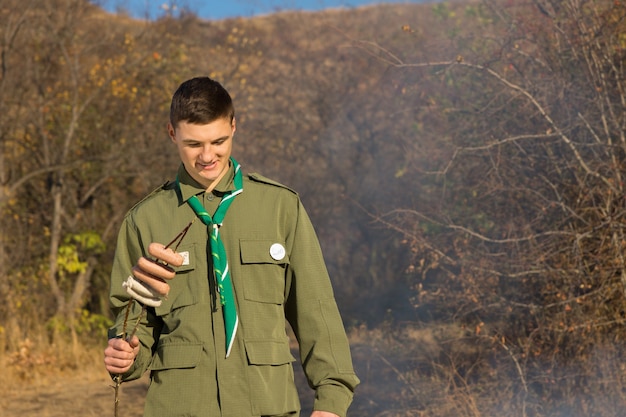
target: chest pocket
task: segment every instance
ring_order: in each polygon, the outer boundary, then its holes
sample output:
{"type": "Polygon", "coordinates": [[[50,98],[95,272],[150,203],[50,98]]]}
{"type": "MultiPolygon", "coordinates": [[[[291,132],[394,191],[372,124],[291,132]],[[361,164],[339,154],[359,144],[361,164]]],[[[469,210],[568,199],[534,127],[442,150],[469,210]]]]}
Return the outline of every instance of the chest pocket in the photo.
{"type": "Polygon", "coordinates": [[[275,240],[247,239],[240,239],[240,248],[242,271],[242,279],[244,287],[244,296],[246,300],[276,304],[283,304],[285,296],[285,274],[286,268],[289,264],[289,257],[286,251],[284,242],[275,240]]]}

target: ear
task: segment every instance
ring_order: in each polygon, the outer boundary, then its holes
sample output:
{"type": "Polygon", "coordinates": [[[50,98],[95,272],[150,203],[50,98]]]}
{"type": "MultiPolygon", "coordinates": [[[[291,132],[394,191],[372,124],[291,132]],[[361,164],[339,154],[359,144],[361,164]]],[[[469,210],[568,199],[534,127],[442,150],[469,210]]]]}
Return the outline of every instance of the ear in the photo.
{"type": "Polygon", "coordinates": [[[236,120],[234,116],[231,124],[232,132],[231,137],[232,135],[233,137],[236,130],[236,120]]]}
{"type": "Polygon", "coordinates": [[[171,123],[169,123],[168,122],[167,127],[168,134],[172,142],[176,143],[176,135],[175,130],[171,123]]]}

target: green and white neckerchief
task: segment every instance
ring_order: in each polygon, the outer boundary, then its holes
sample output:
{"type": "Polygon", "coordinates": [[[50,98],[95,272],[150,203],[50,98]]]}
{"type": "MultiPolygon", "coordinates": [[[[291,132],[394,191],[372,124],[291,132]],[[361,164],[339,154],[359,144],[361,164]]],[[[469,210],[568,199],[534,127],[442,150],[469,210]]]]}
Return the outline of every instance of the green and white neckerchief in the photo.
{"type": "Polygon", "coordinates": [[[223,313],[226,336],[226,358],[230,355],[231,350],[233,346],[238,325],[238,318],[233,289],[226,253],[219,231],[227,211],[234,198],[243,191],[243,177],[239,165],[234,158],[230,158],[234,168],[234,183],[235,189],[227,192],[223,196],[213,216],[209,215],[198,198],[194,195],[187,200],[187,202],[197,216],[209,229],[211,254],[212,254],[213,267],[216,283],[219,290],[223,313]]]}

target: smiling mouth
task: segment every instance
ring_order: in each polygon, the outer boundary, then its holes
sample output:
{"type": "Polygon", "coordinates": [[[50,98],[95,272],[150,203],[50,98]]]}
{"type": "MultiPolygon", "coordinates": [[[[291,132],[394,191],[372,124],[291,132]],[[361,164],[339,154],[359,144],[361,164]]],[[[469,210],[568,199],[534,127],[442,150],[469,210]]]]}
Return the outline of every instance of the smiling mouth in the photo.
{"type": "Polygon", "coordinates": [[[198,163],[199,167],[203,170],[209,170],[214,168],[217,166],[217,162],[214,162],[206,164],[202,163],[198,163]]]}

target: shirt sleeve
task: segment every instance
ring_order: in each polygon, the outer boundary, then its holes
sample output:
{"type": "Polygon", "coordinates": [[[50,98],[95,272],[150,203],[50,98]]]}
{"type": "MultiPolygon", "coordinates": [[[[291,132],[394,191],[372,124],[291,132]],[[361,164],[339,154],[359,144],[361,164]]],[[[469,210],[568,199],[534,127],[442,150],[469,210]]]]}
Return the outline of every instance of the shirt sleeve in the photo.
{"type": "Polygon", "coordinates": [[[331,412],[344,417],[352,400],[354,391],[359,381],[353,369],[351,354],[343,323],[334,296],[331,283],[316,234],[310,220],[298,198],[298,212],[291,241],[291,249],[288,276],[288,293],[285,309],[287,318],[294,331],[299,343],[303,368],[309,384],[315,391],[314,410],[331,412]]]}
{"type": "Polygon", "coordinates": [[[109,302],[115,318],[115,324],[108,331],[108,338],[121,337],[125,331],[128,336],[137,325],[136,333],[141,343],[140,351],[131,369],[123,375],[123,380],[127,381],[140,378],[147,369],[150,364],[152,356],[152,347],[160,330],[159,323],[153,308],[144,308],[139,302],[133,301],[130,305],[130,309],[127,316],[126,310],[131,299],[124,289],[122,284],[131,273],[132,268],[143,254],[141,241],[131,217],[127,216],[122,224],[118,237],[111,275],[109,302]]]}

